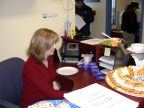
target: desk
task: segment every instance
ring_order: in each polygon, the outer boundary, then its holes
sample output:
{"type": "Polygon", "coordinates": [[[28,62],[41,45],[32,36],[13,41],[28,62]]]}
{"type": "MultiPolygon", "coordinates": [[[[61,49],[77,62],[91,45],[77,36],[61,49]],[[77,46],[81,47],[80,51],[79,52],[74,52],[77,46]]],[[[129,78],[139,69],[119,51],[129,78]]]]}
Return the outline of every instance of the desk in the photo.
{"type": "MultiPolygon", "coordinates": [[[[77,74],[69,76],[65,76],[57,74],[57,81],[62,85],[67,86],[69,86],[64,84],[73,84],[71,87],[72,87],[71,89],[72,91],[85,87],[94,83],[97,83],[103,86],[116,92],[130,99],[139,103],[139,107],[137,108],[144,108],[144,98],[131,96],[123,93],[121,93],[113,89],[108,85],[107,84],[105,81],[106,80],[97,80],[92,74],[92,73],[82,70],[80,70],[76,64],[67,64],[67,66],[70,66],[75,67],[79,69],[79,72],[77,74]],[[68,83],[66,81],[66,80],[70,82],[71,83],[68,83]],[[60,83],[63,82],[65,83],[60,83]]],[[[58,69],[60,67],[60,63],[58,62],[54,62],[55,69],[58,69]]]]}
{"type": "MultiPolygon", "coordinates": [[[[88,54],[90,50],[94,50],[95,56],[95,60],[94,60],[98,65],[98,61],[99,55],[104,53],[104,47],[99,44],[93,45],[89,45],[84,43],[80,43],[80,40],[72,39],[66,37],[62,37],[63,41],[63,42],[70,43],[79,43],[80,45],[80,53],[83,54],[88,54]]],[[[112,48],[109,50],[116,52],[116,48],[112,48]]]]}
{"type": "MultiPolygon", "coordinates": [[[[72,39],[65,37],[61,37],[63,40],[63,42],[70,43],[79,43],[80,45],[80,53],[83,54],[88,54],[90,50],[94,50],[94,52],[95,56],[93,57],[95,57],[94,60],[96,63],[97,64],[98,64],[98,60],[101,55],[104,54],[105,47],[104,47],[99,44],[91,45],[83,43],[80,43],[80,40],[72,39]]],[[[118,48],[110,48],[110,51],[115,53],[117,49],[118,48]]],[[[135,52],[128,51],[127,49],[127,51],[129,55],[135,52]]]]}
{"type": "MultiPolygon", "coordinates": [[[[104,53],[104,50],[105,48],[99,44],[91,45],[83,43],[80,43],[80,40],[72,39],[65,37],[61,37],[63,40],[63,42],[70,43],[79,43],[80,45],[80,53],[83,54],[88,54],[90,50],[94,50],[95,56],[94,62],[95,61],[98,65],[98,59],[100,55],[104,53]]],[[[110,51],[115,52],[116,52],[117,49],[115,48],[110,48],[110,51]]],[[[133,53],[129,51],[128,51],[129,54],[133,53]]]]}

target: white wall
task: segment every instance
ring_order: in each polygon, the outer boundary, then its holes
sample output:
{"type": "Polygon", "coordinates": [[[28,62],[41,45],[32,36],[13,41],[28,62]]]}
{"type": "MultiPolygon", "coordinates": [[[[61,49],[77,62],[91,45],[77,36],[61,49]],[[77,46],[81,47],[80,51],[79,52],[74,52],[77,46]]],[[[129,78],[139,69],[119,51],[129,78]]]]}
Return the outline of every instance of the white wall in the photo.
{"type": "MultiPolygon", "coordinates": [[[[66,20],[66,11],[65,13],[60,3],[61,0],[0,0],[0,51],[0,61],[4,60],[11,57],[19,57],[25,60],[27,59],[26,54],[25,54],[27,49],[29,45],[30,40],[33,34],[37,29],[45,27],[53,30],[57,32],[60,36],[60,37],[64,35],[64,23],[66,20]],[[44,13],[45,12],[59,12],[60,14],[60,18],[58,19],[44,20],[42,18],[42,13],[44,13]]],[[[96,11],[95,21],[91,24],[91,33],[92,31],[91,37],[96,38],[94,37],[102,38],[101,36],[101,32],[105,32],[106,14],[106,0],[101,0],[100,2],[94,3],[87,3],[87,5],[91,6],[93,10],[97,10],[96,11]]],[[[72,21],[71,29],[75,29],[75,4],[75,0],[72,0],[73,4],[73,9],[69,12],[70,18],[71,23],[72,21]]],[[[58,44],[57,43],[58,49],[61,45],[61,37],[60,40],[58,44]]],[[[66,5],[66,0],[62,0],[63,4],[66,5]]],[[[144,33],[143,31],[143,35],[144,37],[144,33]]],[[[144,43],[144,39],[143,37],[143,41],[144,43]]]]}
{"type": "MultiPolygon", "coordinates": [[[[60,35],[60,37],[64,35],[64,23],[66,20],[66,11],[65,13],[60,3],[60,0],[0,0],[0,51],[0,61],[4,60],[11,57],[19,57],[25,60],[27,59],[26,55],[26,51],[29,45],[30,40],[33,34],[37,29],[46,27],[55,31],[60,35]],[[60,13],[60,17],[58,19],[44,20],[42,18],[42,13],[44,13],[45,12],[58,12],[60,13]]],[[[73,4],[73,8],[72,11],[69,12],[70,18],[71,23],[72,21],[71,29],[75,29],[75,4],[75,0],[72,0],[73,4]]],[[[61,45],[61,37],[60,40],[58,44],[57,45],[59,48],[61,45]]],[[[67,3],[66,0],[62,0],[62,1],[64,5],[67,3]]]]}
{"type": "Polygon", "coordinates": [[[90,29],[91,33],[90,37],[97,38],[103,38],[101,36],[101,32],[105,32],[106,17],[106,1],[104,0],[99,1],[101,2],[91,3],[86,3],[86,5],[90,6],[92,9],[96,11],[96,15],[94,17],[94,22],[91,23],[90,29]]]}

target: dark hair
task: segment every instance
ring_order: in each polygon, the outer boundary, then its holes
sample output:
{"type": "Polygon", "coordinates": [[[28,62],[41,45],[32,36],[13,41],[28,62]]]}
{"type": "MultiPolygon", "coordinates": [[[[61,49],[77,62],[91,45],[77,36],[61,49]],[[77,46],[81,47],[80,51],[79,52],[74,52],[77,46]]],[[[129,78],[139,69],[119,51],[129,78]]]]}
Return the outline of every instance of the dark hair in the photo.
{"type": "Polygon", "coordinates": [[[83,1],[82,2],[84,1],[82,0],[75,0],[75,2],[83,1]]]}
{"type": "Polygon", "coordinates": [[[27,51],[27,56],[30,57],[30,56],[34,58],[39,64],[42,63],[42,62],[45,58],[44,53],[50,48],[51,48],[52,45],[57,41],[58,41],[58,37],[59,37],[57,33],[51,30],[44,28],[40,28],[42,29],[39,29],[36,31],[35,32],[33,35],[32,39],[31,39],[29,47],[27,51]]]}
{"type": "Polygon", "coordinates": [[[135,1],[132,1],[126,8],[126,9],[130,9],[134,7],[138,8],[139,10],[139,3],[135,1]]]}
{"type": "Polygon", "coordinates": [[[133,7],[139,8],[139,3],[135,1],[134,1],[130,3],[130,6],[133,7]]]}

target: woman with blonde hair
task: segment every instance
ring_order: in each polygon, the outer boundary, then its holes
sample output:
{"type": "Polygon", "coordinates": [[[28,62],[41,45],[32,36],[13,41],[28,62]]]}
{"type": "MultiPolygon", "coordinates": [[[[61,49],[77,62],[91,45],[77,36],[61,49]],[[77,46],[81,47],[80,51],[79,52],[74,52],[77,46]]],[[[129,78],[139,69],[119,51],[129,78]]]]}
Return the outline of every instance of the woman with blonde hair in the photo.
{"type": "Polygon", "coordinates": [[[62,99],[64,98],[63,96],[66,91],[59,91],[59,87],[56,82],[55,80],[56,76],[56,73],[53,64],[53,59],[54,61],[53,55],[56,48],[56,42],[57,42],[59,37],[58,34],[51,30],[44,28],[40,28],[42,29],[38,29],[34,34],[31,40],[29,47],[27,51],[28,59],[25,64],[24,67],[23,72],[22,74],[24,83],[23,84],[24,88],[22,91],[22,97],[21,108],[25,108],[32,104],[39,101],[46,100],[58,99],[62,99]]]}

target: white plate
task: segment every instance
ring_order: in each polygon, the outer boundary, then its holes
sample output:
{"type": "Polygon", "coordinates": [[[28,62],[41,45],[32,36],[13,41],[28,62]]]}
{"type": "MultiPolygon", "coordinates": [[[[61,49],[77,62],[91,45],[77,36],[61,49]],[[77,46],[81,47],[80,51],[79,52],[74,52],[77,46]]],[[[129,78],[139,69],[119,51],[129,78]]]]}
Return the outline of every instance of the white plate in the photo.
{"type": "Polygon", "coordinates": [[[128,49],[127,47],[127,50],[132,52],[139,53],[144,53],[144,51],[137,50],[133,50],[130,46],[128,49]]]}
{"type": "Polygon", "coordinates": [[[58,74],[63,75],[72,75],[77,73],[78,71],[78,69],[73,67],[60,67],[62,68],[58,68],[56,71],[58,74]]]}

